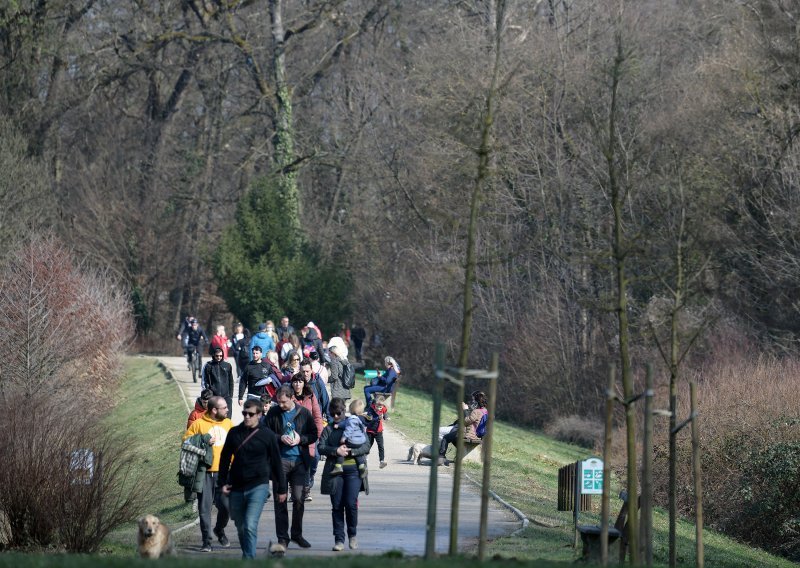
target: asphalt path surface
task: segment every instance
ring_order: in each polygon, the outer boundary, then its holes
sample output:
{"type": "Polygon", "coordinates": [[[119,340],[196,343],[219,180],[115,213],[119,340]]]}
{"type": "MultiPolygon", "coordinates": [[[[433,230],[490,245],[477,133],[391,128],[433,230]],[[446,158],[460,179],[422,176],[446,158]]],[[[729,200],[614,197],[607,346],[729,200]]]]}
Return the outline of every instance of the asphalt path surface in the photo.
{"type": "MultiPolygon", "coordinates": [[[[359,500],[358,531],[358,549],[334,552],[330,500],[318,492],[324,463],[319,466],[312,495],[313,501],[305,503],[303,535],[313,546],[308,549],[301,549],[291,542],[285,556],[330,556],[354,553],[376,555],[392,550],[402,551],[406,555],[424,555],[425,550],[428,489],[430,470],[427,465],[416,465],[406,461],[411,442],[393,428],[390,420],[384,429],[386,468],[380,469],[376,444],[368,458],[370,495],[361,494],[359,500]]],[[[479,488],[463,479],[459,507],[459,550],[475,549],[479,534],[480,501],[479,488]]],[[[440,554],[448,551],[450,523],[450,507],[454,466],[439,468],[436,525],[436,549],[440,554]]],[[[215,538],[212,553],[200,553],[201,539],[199,525],[189,527],[178,534],[179,554],[187,556],[223,556],[240,557],[240,552],[235,524],[231,520],[225,532],[231,543],[230,548],[221,548],[215,538]]],[[[189,406],[193,408],[200,391],[200,383],[193,383],[184,358],[176,357],[159,357],[160,361],[171,371],[189,406]]],[[[489,501],[488,534],[490,539],[507,535],[520,527],[520,522],[514,515],[494,501],[489,501]]],[[[265,506],[260,520],[257,557],[266,557],[268,544],[276,541],[273,504],[271,499],[265,506]]],[[[232,419],[234,426],[242,421],[241,410],[234,396],[232,419]]]]}

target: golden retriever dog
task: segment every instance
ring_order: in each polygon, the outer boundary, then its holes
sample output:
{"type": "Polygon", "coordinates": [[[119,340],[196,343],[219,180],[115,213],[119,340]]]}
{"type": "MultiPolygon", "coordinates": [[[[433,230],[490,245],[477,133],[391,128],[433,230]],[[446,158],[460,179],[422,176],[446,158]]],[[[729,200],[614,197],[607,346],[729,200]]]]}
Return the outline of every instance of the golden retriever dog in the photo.
{"type": "Polygon", "coordinates": [[[425,445],[420,443],[416,443],[409,448],[408,456],[406,460],[413,463],[420,464],[420,459],[424,458],[431,459],[433,458],[432,454],[431,445],[425,445]]]}
{"type": "Polygon", "coordinates": [[[147,515],[138,520],[138,552],[141,558],[159,558],[163,556],[175,556],[175,551],[174,544],[172,540],[170,529],[165,525],[154,515],[147,515]]]}

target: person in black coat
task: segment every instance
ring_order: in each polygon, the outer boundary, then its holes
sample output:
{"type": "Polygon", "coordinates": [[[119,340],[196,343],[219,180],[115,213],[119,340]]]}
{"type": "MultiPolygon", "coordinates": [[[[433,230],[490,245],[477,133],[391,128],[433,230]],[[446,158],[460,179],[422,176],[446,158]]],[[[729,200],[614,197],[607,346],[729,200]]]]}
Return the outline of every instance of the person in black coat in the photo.
{"type": "Polygon", "coordinates": [[[285,502],[287,494],[287,482],[283,471],[277,437],[271,430],[260,425],[260,420],[263,413],[263,406],[260,400],[251,399],[246,401],[243,411],[243,423],[234,427],[229,431],[221,452],[220,466],[217,484],[220,491],[229,497],[231,517],[236,524],[243,558],[255,558],[259,519],[265,503],[269,496],[269,481],[272,480],[276,500],[285,502]]]}
{"type": "Polygon", "coordinates": [[[232,344],[231,349],[234,360],[236,364],[237,377],[241,377],[243,372],[250,359],[249,347],[250,337],[250,332],[244,327],[242,323],[237,323],[234,327],[233,333],[230,339],[232,344]]]}
{"type": "Polygon", "coordinates": [[[318,447],[319,454],[327,456],[321,482],[321,494],[330,496],[331,501],[334,541],[333,551],[343,551],[346,534],[350,549],[358,548],[357,536],[358,514],[358,499],[360,491],[369,494],[368,477],[361,477],[354,457],[368,455],[371,445],[368,440],[360,446],[351,448],[341,441],[344,432],[345,402],[340,398],[332,398],[328,409],[333,418],[333,422],[328,424],[322,433],[318,447]],[[338,457],[344,457],[343,473],[337,476],[331,475],[338,457]]]}
{"type": "Polygon", "coordinates": [[[263,424],[279,436],[279,446],[284,473],[290,486],[293,503],[291,534],[289,530],[289,520],[287,502],[274,501],[276,532],[279,546],[287,548],[290,540],[307,549],[312,545],[302,536],[303,526],[304,504],[303,493],[312,459],[309,447],[318,441],[317,429],[311,413],[293,400],[294,391],[290,385],[283,385],[277,391],[275,397],[276,404],[270,408],[263,420],[263,424]]]}
{"type": "Polygon", "coordinates": [[[211,389],[214,395],[222,397],[226,400],[229,409],[232,409],[232,397],[234,390],[233,370],[231,365],[223,360],[224,354],[222,348],[216,346],[212,352],[212,360],[203,367],[202,373],[201,388],[207,388],[211,389]]]}

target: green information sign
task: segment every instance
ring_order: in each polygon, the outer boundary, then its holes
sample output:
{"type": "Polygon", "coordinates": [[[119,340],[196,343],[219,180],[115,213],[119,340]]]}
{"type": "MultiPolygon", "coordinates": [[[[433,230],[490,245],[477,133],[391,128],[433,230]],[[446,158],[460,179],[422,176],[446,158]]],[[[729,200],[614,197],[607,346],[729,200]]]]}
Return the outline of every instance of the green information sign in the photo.
{"type": "Polygon", "coordinates": [[[590,458],[581,462],[581,493],[590,495],[594,494],[601,495],[603,490],[603,461],[596,458],[590,458]]]}

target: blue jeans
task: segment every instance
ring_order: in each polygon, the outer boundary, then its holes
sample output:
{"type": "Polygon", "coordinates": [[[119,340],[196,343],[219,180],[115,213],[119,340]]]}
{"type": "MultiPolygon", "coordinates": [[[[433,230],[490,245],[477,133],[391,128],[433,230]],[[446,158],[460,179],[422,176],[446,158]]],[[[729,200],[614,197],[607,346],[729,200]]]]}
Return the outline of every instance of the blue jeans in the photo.
{"type": "Polygon", "coordinates": [[[269,484],[260,484],[250,489],[239,491],[235,490],[231,491],[229,499],[230,503],[230,514],[236,526],[242,552],[242,558],[255,558],[256,554],[257,534],[259,520],[266,501],[269,497],[269,484]]]}
{"type": "Polygon", "coordinates": [[[353,465],[346,465],[343,469],[343,474],[334,480],[334,485],[330,496],[332,508],[333,534],[335,542],[345,542],[345,519],[347,527],[347,537],[353,537],[357,536],[358,508],[358,497],[362,482],[357,467],[353,465]]]}
{"type": "Polygon", "coordinates": [[[388,385],[373,385],[364,387],[365,402],[368,406],[370,404],[371,398],[372,393],[377,393],[390,392],[388,385]]]}

